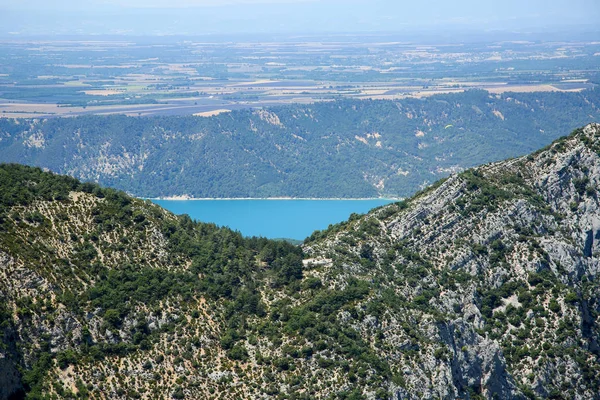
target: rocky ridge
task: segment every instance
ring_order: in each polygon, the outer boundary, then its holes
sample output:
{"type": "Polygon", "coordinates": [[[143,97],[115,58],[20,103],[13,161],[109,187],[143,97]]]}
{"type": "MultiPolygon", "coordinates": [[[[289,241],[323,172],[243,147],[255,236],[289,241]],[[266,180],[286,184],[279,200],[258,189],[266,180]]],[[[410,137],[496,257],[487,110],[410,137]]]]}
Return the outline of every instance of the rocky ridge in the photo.
{"type": "Polygon", "coordinates": [[[341,283],[349,276],[377,279],[382,293],[388,291],[401,300],[387,306],[375,322],[384,328],[384,339],[394,351],[386,355],[405,368],[408,393],[419,391],[421,396],[451,398],[464,396],[464,392],[502,398],[533,397],[598,398],[599,329],[597,323],[599,308],[599,260],[600,216],[597,190],[600,182],[600,125],[592,124],[530,156],[487,165],[451,177],[408,201],[385,207],[328,232],[312,235],[315,241],[305,245],[306,254],[316,259],[326,258],[335,260],[323,272],[323,280],[341,283]],[[413,342],[419,337],[415,346],[418,356],[404,351],[413,342]]]}

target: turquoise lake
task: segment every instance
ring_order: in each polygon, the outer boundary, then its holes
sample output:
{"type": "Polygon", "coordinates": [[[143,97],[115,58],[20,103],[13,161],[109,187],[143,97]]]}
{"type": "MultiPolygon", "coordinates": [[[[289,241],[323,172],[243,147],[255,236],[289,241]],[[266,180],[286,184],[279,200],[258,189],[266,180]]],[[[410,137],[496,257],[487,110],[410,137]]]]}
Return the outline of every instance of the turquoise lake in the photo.
{"type": "Polygon", "coordinates": [[[365,213],[372,209],[396,201],[384,199],[354,200],[241,200],[152,200],[157,204],[176,214],[187,214],[193,219],[204,222],[210,222],[239,231],[246,236],[263,236],[269,238],[285,238],[303,240],[314,231],[325,229],[331,224],[344,221],[353,213],[365,213]]]}

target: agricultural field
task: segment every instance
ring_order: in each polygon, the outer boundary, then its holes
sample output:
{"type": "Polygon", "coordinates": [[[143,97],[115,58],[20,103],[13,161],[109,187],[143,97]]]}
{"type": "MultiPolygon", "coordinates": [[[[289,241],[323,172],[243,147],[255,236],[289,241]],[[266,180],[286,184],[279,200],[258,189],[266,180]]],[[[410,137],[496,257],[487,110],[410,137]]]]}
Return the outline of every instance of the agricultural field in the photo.
{"type": "Polygon", "coordinates": [[[346,37],[324,38],[288,38],[277,41],[210,41],[179,37],[150,39],[122,38],[39,41],[27,39],[0,40],[0,115],[6,117],[39,117],[116,114],[135,116],[162,115],[194,115],[207,116],[238,109],[333,100],[342,98],[391,100],[458,92],[474,88],[485,89],[493,93],[548,91],[578,91],[593,87],[600,79],[600,42],[507,42],[439,44],[406,43],[391,36],[371,39],[346,37]]]}

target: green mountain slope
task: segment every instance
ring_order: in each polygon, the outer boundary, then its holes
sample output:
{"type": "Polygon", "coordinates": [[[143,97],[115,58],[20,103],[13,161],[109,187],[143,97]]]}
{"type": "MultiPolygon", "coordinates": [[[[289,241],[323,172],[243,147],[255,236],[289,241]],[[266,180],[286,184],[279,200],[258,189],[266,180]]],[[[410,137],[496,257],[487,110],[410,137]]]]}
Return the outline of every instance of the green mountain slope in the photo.
{"type": "Polygon", "coordinates": [[[600,310],[599,251],[600,213],[597,193],[600,180],[600,125],[590,125],[530,156],[482,166],[443,180],[407,201],[386,206],[314,235],[300,248],[281,242],[244,238],[228,230],[174,216],[148,202],[27,167],[8,165],[0,166],[0,277],[2,346],[0,352],[2,398],[19,391],[32,398],[201,398],[224,399],[253,398],[321,399],[334,398],[404,399],[429,398],[599,398],[600,332],[597,321],[600,310]]]}
{"type": "Polygon", "coordinates": [[[39,120],[0,120],[0,162],[16,162],[45,168],[127,191],[141,197],[184,195],[195,197],[347,197],[408,196],[430,183],[463,169],[484,163],[526,154],[549,143],[569,131],[599,118],[600,90],[590,90],[579,93],[511,93],[495,95],[480,91],[395,101],[340,101],[279,107],[267,110],[241,110],[209,118],[191,117],[138,118],[119,116],[96,116],[39,120]]]}

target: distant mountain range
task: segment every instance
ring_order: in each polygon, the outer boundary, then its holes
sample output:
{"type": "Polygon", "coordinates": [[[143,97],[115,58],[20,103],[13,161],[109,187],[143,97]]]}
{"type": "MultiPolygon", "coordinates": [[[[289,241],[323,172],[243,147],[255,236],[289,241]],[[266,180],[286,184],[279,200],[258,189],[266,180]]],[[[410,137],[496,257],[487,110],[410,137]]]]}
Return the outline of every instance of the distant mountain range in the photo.
{"type": "MultiPolygon", "coordinates": [[[[597,399],[600,395],[600,198],[600,125],[591,124],[531,155],[474,168],[438,182],[406,201],[394,203],[312,235],[301,247],[265,239],[245,238],[229,230],[175,216],[148,201],[131,198],[124,193],[18,165],[0,166],[0,398],[199,399],[279,398],[284,399],[507,399],[546,398],[597,399]]],[[[248,114],[250,122],[278,126],[274,114],[248,114]]],[[[395,110],[396,102],[373,104],[395,110]]],[[[278,112],[279,122],[292,121],[278,112]]]]}
{"type": "Polygon", "coordinates": [[[600,90],[591,90],[575,93],[507,93],[499,95],[477,90],[458,94],[438,95],[422,99],[409,98],[397,101],[349,100],[277,107],[263,110],[241,110],[208,118],[196,117],[151,117],[97,116],[66,118],[9,120],[0,118],[0,161],[28,164],[120,189],[140,197],[161,197],[183,195],[200,198],[237,197],[344,197],[348,198],[390,196],[404,197],[451,173],[483,163],[521,155],[547,144],[568,131],[600,118],[600,90]]]}

